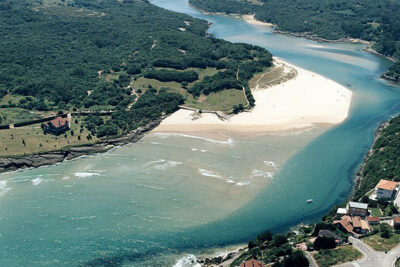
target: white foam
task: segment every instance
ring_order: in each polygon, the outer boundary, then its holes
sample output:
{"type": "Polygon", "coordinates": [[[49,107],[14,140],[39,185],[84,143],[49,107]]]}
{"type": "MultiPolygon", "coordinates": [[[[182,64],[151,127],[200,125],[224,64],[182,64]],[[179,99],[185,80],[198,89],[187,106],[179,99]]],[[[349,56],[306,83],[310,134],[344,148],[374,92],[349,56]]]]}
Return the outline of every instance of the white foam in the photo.
{"type": "Polygon", "coordinates": [[[61,179],[63,180],[67,180],[71,178],[67,176],[66,176],[61,179]]]}
{"type": "Polygon", "coordinates": [[[39,185],[42,181],[43,183],[43,179],[38,177],[32,180],[32,184],[35,186],[39,185]]]}
{"type": "Polygon", "coordinates": [[[182,162],[168,160],[162,159],[158,160],[157,160],[146,163],[145,166],[150,166],[155,169],[159,170],[163,170],[169,168],[175,167],[182,164],[182,162]]]}
{"type": "Polygon", "coordinates": [[[218,174],[212,171],[207,170],[203,169],[201,169],[199,168],[198,170],[201,175],[210,177],[217,178],[221,179],[222,177],[218,174]]]}
{"type": "Polygon", "coordinates": [[[274,178],[273,177],[275,173],[273,172],[264,171],[257,169],[253,169],[252,172],[252,176],[255,177],[274,178]]]}
{"type": "Polygon", "coordinates": [[[268,166],[271,166],[276,168],[277,166],[277,164],[275,162],[271,161],[264,161],[264,164],[268,166]]]}
{"type": "Polygon", "coordinates": [[[197,262],[197,258],[192,254],[187,254],[176,262],[173,266],[174,267],[201,267],[201,265],[197,262]]]}
{"type": "Polygon", "coordinates": [[[5,194],[12,189],[8,187],[7,186],[7,182],[8,184],[7,180],[4,180],[0,181],[0,196],[1,196],[5,194]]]}
{"type": "Polygon", "coordinates": [[[234,141],[233,139],[229,138],[225,141],[217,140],[212,139],[198,136],[194,136],[186,134],[176,133],[154,133],[154,135],[158,137],[163,139],[168,138],[172,136],[178,136],[188,138],[198,139],[201,140],[214,143],[228,145],[233,145],[234,141]]]}
{"type": "Polygon", "coordinates": [[[84,178],[94,176],[100,176],[100,174],[98,173],[83,172],[81,172],[83,173],[76,173],[73,175],[80,178],[84,178]]]}
{"type": "Polygon", "coordinates": [[[236,183],[236,185],[241,186],[245,186],[250,184],[250,182],[248,181],[246,182],[240,182],[236,183]]]}
{"type": "Polygon", "coordinates": [[[193,151],[197,151],[199,149],[193,148],[190,149],[193,151]]]}

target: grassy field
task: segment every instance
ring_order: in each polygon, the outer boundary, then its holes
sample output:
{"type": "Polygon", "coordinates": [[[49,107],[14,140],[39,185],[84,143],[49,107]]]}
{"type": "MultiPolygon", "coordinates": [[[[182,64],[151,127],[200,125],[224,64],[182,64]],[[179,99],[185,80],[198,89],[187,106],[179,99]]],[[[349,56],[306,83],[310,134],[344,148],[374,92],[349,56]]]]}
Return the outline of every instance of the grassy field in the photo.
{"type": "Polygon", "coordinates": [[[199,99],[195,99],[190,95],[188,95],[184,105],[190,107],[204,110],[227,111],[225,112],[232,110],[232,106],[235,105],[241,104],[246,107],[247,103],[242,90],[230,89],[231,90],[226,90],[215,93],[211,93],[207,96],[200,96],[199,99]]]}
{"type": "Polygon", "coordinates": [[[94,143],[98,140],[94,135],[90,141],[86,138],[89,134],[88,130],[85,127],[81,132],[81,126],[83,122],[83,118],[77,118],[78,123],[75,123],[75,117],[73,117],[71,124],[71,129],[64,134],[57,136],[49,134],[44,134],[39,124],[31,125],[14,129],[0,130],[0,156],[15,156],[27,154],[33,154],[43,152],[59,150],[65,147],[94,143]],[[74,135],[71,134],[73,130],[74,135]],[[25,146],[23,143],[24,140],[25,146]]]}
{"type": "Polygon", "coordinates": [[[280,66],[274,66],[274,67],[267,69],[265,72],[256,74],[249,82],[250,88],[256,88],[258,84],[259,88],[267,88],[272,86],[278,84],[282,83],[295,77],[296,75],[296,70],[295,72],[294,68],[292,72],[285,72],[283,68],[280,66]]]}
{"type": "Polygon", "coordinates": [[[375,216],[380,217],[384,215],[380,212],[379,208],[371,208],[369,209],[371,212],[371,216],[375,216]]]}
{"type": "Polygon", "coordinates": [[[42,118],[54,115],[49,112],[32,112],[25,109],[19,108],[1,108],[0,111],[0,124],[3,125],[9,124],[13,123],[13,124],[42,118]]]}
{"type": "Polygon", "coordinates": [[[376,234],[368,237],[364,239],[364,242],[370,246],[372,248],[378,251],[388,251],[390,250],[399,244],[400,244],[400,235],[395,233],[390,234],[392,235],[388,239],[380,237],[380,232],[376,234]]]}
{"type": "Polygon", "coordinates": [[[326,267],[335,265],[356,260],[362,257],[362,253],[350,246],[346,246],[342,247],[339,247],[335,249],[327,250],[322,250],[315,254],[314,257],[320,267],[326,267]]]}

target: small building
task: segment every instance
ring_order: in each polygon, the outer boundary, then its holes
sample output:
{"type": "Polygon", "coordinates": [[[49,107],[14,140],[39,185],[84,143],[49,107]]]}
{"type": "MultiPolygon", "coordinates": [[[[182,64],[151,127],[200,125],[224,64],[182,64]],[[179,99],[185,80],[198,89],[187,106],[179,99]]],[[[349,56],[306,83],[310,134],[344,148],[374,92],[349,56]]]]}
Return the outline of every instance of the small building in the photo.
{"type": "Polygon", "coordinates": [[[377,185],[376,188],[377,199],[379,200],[381,199],[390,200],[394,198],[397,192],[396,187],[397,189],[398,182],[382,179],[381,179],[377,185]]]}
{"type": "Polygon", "coordinates": [[[354,202],[349,202],[348,207],[348,213],[353,216],[357,216],[366,217],[368,212],[368,204],[364,203],[354,202]]]}
{"type": "Polygon", "coordinates": [[[56,118],[46,123],[42,124],[43,131],[46,133],[50,133],[58,135],[59,134],[63,133],[68,130],[70,129],[70,121],[69,117],[64,118],[62,117],[56,117],[56,118]]]}
{"type": "Polygon", "coordinates": [[[337,215],[346,215],[347,213],[347,212],[346,208],[338,208],[337,211],[337,215]]]}
{"type": "Polygon", "coordinates": [[[303,243],[296,244],[296,248],[298,248],[298,249],[303,251],[307,251],[308,248],[306,243],[305,242],[301,242],[303,243]]]}
{"type": "Polygon", "coordinates": [[[393,221],[394,230],[395,229],[397,230],[400,229],[400,216],[394,216],[393,221]]]}
{"type": "Polygon", "coordinates": [[[368,215],[367,220],[370,226],[371,225],[375,225],[380,223],[380,221],[379,217],[375,216],[369,216],[368,215]]]}
{"type": "Polygon", "coordinates": [[[352,220],[353,230],[357,233],[361,233],[361,230],[362,226],[360,217],[356,216],[357,217],[353,217],[352,220]]]}
{"type": "Polygon", "coordinates": [[[245,262],[241,263],[240,267],[265,267],[265,265],[264,265],[258,261],[256,260],[252,260],[254,259],[250,260],[249,260],[245,262]]]}
{"type": "Polygon", "coordinates": [[[319,237],[323,237],[336,239],[335,240],[336,244],[339,245],[342,243],[342,238],[337,234],[329,230],[320,230],[318,234],[319,237]]]}

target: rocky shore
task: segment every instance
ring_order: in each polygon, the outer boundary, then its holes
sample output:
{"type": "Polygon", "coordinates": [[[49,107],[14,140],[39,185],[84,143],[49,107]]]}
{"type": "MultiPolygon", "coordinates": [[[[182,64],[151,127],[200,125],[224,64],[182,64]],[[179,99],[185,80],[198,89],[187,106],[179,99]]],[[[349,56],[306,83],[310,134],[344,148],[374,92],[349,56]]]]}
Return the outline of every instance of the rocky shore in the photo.
{"type": "Polygon", "coordinates": [[[10,171],[27,168],[32,168],[59,163],[65,160],[69,160],[86,155],[103,152],[105,152],[117,146],[120,146],[139,141],[144,135],[146,133],[158,126],[165,117],[163,117],[157,120],[137,129],[122,137],[118,138],[104,140],[92,145],[87,145],[62,149],[63,150],[54,151],[38,154],[29,155],[17,157],[8,157],[0,158],[0,173],[10,171]]]}
{"type": "Polygon", "coordinates": [[[389,121],[383,121],[378,127],[375,132],[374,139],[372,144],[364,159],[358,172],[356,173],[355,178],[353,191],[350,197],[352,197],[353,196],[355,191],[360,188],[361,183],[364,177],[364,169],[369,158],[372,156],[373,152],[373,148],[376,142],[381,135],[382,131],[389,125],[389,121]]]}

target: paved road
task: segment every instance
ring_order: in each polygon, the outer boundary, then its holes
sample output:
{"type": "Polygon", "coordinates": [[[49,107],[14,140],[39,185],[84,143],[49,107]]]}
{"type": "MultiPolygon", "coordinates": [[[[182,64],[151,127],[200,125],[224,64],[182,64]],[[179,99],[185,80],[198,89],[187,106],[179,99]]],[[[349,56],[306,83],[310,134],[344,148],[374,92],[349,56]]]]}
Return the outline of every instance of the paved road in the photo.
{"type": "Polygon", "coordinates": [[[309,262],[309,267],[318,267],[318,266],[313,257],[311,256],[309,252],[306,252],[305,255],[307,258],[309,262]]]}
{"type": "Polygon", "coordinates": [[[396,247],[387,253],[376,251],[371,248],[363,242],[361,240],[353,238],[354,237],[349,237],[349,241],[352,242],[354,247],[363,253],[363,258],[357,261],[349,263],[338,265],[338,267],[378,267],[376,266],[383,267],[393,267],[396,260],[400,255],[400,246],[396,247]]]}

